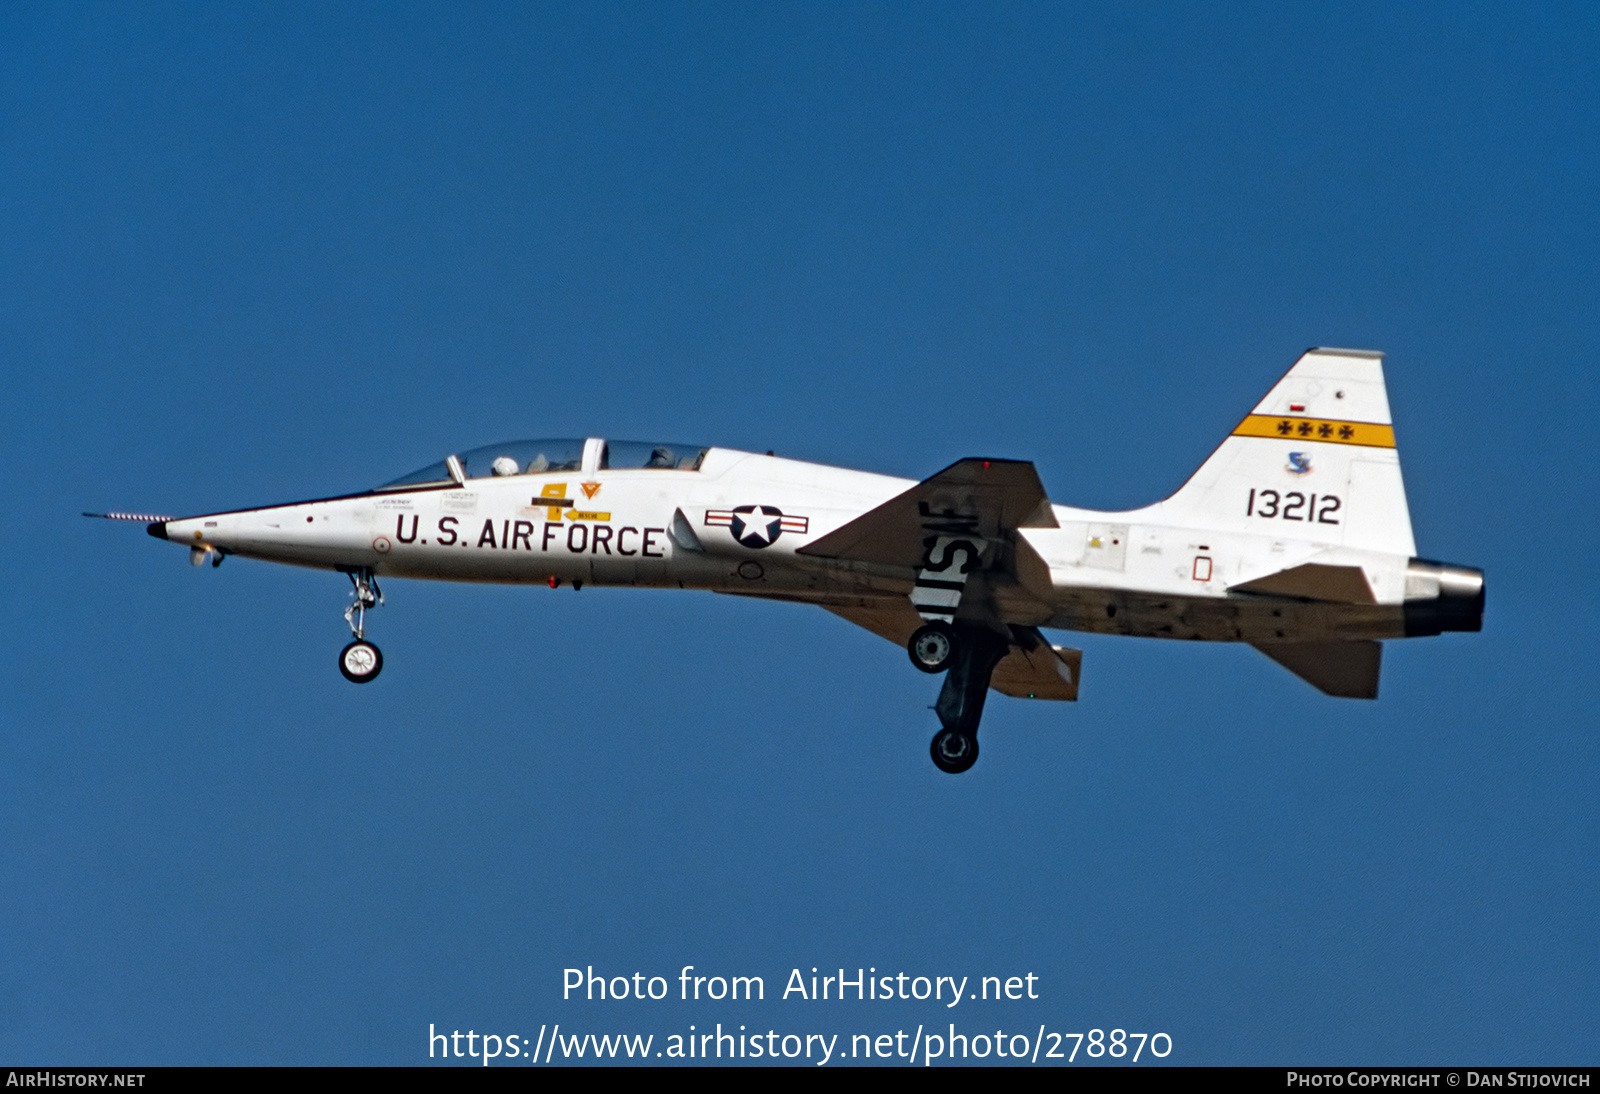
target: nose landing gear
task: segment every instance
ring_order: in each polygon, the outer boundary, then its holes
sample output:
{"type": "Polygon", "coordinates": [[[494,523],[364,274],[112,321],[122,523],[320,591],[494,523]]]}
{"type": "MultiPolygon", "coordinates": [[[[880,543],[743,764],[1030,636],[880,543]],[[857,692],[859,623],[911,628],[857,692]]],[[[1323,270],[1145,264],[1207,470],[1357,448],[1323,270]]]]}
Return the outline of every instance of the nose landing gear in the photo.
{"type": "Polygon", "coordinates": [[[1010,643],[1007,639],[985,628],[957,623],[952,628],[954,639],[947,659],[948,671],[935,708],[942,726],[931,742],[930,751],[934,764],[946,773],[959,774],[971,768],[978,757],[977,731],[994,668],[1008,651],[1010,643]]]}
{"type": "Polygon", "coordinates": [[[382,667],[382,652],[372,643],[359,639],[348,644],[340,653],[339,664],[341,673],[349,680],[356,683],[364,683],[376,678],[382,667]]]}
{"type": "Polygon", "coordinates": [[[339,668],[346,679],[356,683],[364,683],[375,679],[381,671],[383,662],[381,652],[376,645],[364,640],[364,622],[367,609],[383,603],[383,597],[372,570],[368,568],[347,571],[353,586],[353,603],[344,611],[344,617],[352,632],[354,639],[339,654],[339,668]]]}

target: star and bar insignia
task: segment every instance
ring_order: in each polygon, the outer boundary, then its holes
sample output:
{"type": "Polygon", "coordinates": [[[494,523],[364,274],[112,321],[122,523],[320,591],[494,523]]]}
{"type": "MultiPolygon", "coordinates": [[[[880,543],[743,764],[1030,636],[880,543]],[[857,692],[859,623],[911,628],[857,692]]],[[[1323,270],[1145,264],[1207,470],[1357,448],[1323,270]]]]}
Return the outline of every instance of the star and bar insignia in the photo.
{"type": "Polygon", "coordinates": [[[754,549],[767,547],[784,532],[804,534],[808,531],[809,517],[786,515],[776,507],[764,505],[742,505],[729,510],[707,510],[704,520],[705,526],[729,528],[735,539],[743,546],[754,549]]]}

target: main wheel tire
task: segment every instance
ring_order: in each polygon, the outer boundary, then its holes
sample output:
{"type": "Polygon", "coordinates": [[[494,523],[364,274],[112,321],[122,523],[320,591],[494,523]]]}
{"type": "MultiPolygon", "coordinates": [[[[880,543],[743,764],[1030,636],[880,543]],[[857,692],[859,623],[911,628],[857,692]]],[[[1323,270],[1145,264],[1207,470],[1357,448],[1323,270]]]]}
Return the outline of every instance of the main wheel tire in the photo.
{"type": "Polygon", "coordinates": [[[356,640],[347,645],[340,653],[339,662],[340,670],[347,680],[357,683],[364,683],[375,679],[381,671],[383,663],[381,652],[374,644],[363,640],[356,640]]]}
{"type": "Polygon", "coordinates": [[[930,750],[933,761],[938,768],[946,773],[959,774],[971,768],[977,759],[979,750],[976,736],[946,729],[936,734],[932,740],[930,750]]]}
{"type": "Polygon", "coordinates": [[[954,656],[957,640],[954,628],[944,622],[932,622],[919,627],[913,634],[907,645],[908,654],[914,666],[926,673],[935,674],[945,671],[949,666],[954,656]]]}

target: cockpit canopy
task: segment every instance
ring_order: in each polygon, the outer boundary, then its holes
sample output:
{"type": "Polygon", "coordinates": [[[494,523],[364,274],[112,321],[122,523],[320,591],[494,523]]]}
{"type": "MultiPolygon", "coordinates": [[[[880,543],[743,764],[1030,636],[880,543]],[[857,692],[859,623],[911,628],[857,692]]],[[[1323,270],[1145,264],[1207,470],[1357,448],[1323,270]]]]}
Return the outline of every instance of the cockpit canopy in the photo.
{"type": "MultiPolygon", "coordinates": [[[[450,466],[450,459],[458,460],[464,478],[470,479],[556,472],[582,472],[586,440],[569,438],[512,441],[480,447],[431,465],[385,484],[379,490],[455,481],[450,466]]],[[[619,469],[659,469],[698,470],[709,446],[665,442],[601,441],[596,470],[619,469]]]]}

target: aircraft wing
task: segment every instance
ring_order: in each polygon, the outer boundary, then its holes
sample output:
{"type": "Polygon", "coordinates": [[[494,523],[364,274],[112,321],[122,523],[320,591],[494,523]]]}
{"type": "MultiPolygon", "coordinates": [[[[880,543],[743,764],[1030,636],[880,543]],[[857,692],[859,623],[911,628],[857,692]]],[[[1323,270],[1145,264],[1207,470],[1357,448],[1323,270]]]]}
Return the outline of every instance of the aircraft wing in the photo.
{"type": "Polygon", "coordinates": [[[967,458],[959,461],[917,485],[798,550],[798,554],[916,568],[922,563],[929,536],[962,535],[1001,541],[1018,527],[1059,527],[1037,472],[1032,462],[998,459],[967,458]]]}
{"type": "MultiPolygon", "coordinates": [[[[1032,648],[1015,645],[994,669],[990,684],[991,688],[1011,697],[1071,701],[1077,700],[1082,651],[1053,646],[1035,629],[1013,626],[1013,636],[1033,643],[1032,648]]],[[[908,601],[886,600],[879,603],[860,602],[848,605],[824,603],[819,606],[904,648],[912,633],[924,622],[908,601]]]]}
{"type": "Polygon", "coordinates": [[[1077,701],[1082,651],[1052,645],[1041,639],[1040,644],[1031,650],[1014,647],[997,665],[991,678],[990,688],[1012,697],[1030,699],[1077,701]]]}

